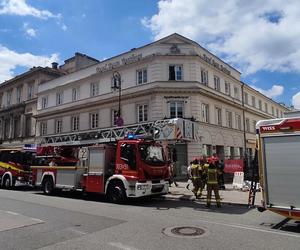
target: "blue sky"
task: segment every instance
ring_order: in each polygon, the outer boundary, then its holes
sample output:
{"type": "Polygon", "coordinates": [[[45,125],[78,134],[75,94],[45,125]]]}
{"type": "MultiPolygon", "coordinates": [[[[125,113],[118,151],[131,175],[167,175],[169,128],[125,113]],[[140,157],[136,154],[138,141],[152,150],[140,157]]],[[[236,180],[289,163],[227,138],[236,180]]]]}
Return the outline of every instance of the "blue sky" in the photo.
{"type": "Polygon", "coordinates": [[[81,52],[101,60],[144,45],[167,35],[176,32],[194,40],[242,72],[242,80],[273,99],[300,108],[300,28],[297,24],[300,20],[300,2],[296,0],[271,0],[259,1],[233,0],[229,1],[215,0],[170,0],[166,1],[134,0],[127,1],[115,0],[63,0],[0,0],[0,82],[10,78],[25,71],[32,66],[42,66],[49,65],[53,60],[61,63],[76,52],[81,52]]]}

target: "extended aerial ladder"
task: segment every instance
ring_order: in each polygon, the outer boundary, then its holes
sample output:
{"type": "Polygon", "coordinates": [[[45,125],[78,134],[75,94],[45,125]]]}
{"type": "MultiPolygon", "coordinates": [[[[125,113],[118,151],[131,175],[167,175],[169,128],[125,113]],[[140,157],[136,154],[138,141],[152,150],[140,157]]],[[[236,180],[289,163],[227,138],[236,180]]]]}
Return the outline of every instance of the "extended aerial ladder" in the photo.
{"type": "Polygon", "coordinates": [[[119,127],[113,127],[98,129],[88,130],[76,133],[70,133],[55,135],[49,135],[41,137],[40,144],[44,146],[56,146],[79,145],[87,145],[111,142],[121,139],[123,139],[130,133],[140,136],[148,137],[155,140],[184,141],[200,141],[200,136],[199,127],[197,123],[186,119],[178,118],[168,119],[152,121],[140,123],[119,127]]]}

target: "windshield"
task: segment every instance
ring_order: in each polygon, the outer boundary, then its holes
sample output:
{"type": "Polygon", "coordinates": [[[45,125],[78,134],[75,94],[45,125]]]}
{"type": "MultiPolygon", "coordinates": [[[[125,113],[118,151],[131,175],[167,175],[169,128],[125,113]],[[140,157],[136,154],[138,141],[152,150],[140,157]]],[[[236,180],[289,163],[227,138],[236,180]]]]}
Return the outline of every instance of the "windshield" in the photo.
{"type": "Polygon", "coordinates": [[[163,152],[163,148],[160,146],[148,144],[144,144],[140,145],[139,149],[141,156],[142,161],[143,161],[150,165],[164,165],[165,163],[164,155],[163,152]]]}

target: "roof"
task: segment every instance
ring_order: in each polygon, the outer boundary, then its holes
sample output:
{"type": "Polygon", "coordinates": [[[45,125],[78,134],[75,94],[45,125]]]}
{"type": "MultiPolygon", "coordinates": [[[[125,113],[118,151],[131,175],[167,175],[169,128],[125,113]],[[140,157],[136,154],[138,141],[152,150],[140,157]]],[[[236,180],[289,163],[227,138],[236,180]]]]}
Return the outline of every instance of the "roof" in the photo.
{"type": "Polygon", "coordinates": [[[40,71],[43,72],[51,74],[63,75],[63,73],[57,69],[53,69],[49,67],[45,67],[37,66],[39,67],[34,67],[23,73],[1,83],[0,84],[0,88],[23,78],[25,78],[35,73],[40,71]]]}

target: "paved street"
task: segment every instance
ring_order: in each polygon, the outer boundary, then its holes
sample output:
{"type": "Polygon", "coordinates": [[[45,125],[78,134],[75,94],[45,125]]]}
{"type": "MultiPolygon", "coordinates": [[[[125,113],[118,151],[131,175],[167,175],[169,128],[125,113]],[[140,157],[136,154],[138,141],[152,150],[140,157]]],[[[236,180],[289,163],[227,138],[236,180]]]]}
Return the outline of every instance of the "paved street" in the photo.
{"type": "MultiPolygon", "coordinates": [[[[202,202],[188,200],[160,199],[132,201],[125,205],[116,205],[107,203],[103,197],[95,196],[84,197],[79,194],[74,194],[66,192],[53,196],[44,196],[41,192],[32,190],[20,191],[0,190],[0,250],[13,249],[115,249],[135,250],[140,249],[272,249],[299,249],[300,237],[300,225],[294,221],[283,222],[285,218],[269,212],[260,213],[253,209],[248,209],[244,206],[226,204],[220,209],[206,209],[202,202]],[[171,236],[174,231],[171,227],[197,227],[203,235],[197,236],[183,236],[179,235],[171,236]]],[[[186,234],[194,233],[193,228],[180,228],[179,232],[186,234]]]]}

